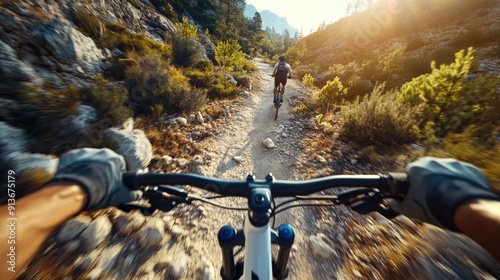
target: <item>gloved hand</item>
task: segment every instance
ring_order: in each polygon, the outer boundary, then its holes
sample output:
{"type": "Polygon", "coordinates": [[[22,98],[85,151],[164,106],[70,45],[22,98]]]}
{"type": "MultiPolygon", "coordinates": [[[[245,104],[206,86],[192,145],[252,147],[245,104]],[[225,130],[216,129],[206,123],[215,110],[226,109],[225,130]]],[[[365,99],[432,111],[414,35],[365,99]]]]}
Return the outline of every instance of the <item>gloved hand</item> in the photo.
{"type": "Polygon", "coordinates": [[[108,149],[98,149],[84,148],[70,151],[66,153],[60,158],[57,170],[51,182],[71,181],[79,184],[87,194],[87,203],[83,210],[96,210],[140,199],[142,195],[142,191],[130,191],[122,182],[122,173],[125,169],[125,162],[123,157],[108,149]]]}
{"type": "Polygon", "coordinates": [[[476,167],[467,163],[452,159],[442,159],[430,157],[425,157],[409,164],[405,168],[409,182],[409,189],[404,199],[393,204],[393,210],[405,215],[437,226],[455,231],[460,231],[455,225],[453,221],[453,216],[456,209],[463,203],[469,200],[482,198],[487,199],[500,200],[498,196],[494,195],[490,190],[488,181],[484,174],[476,167]]]}

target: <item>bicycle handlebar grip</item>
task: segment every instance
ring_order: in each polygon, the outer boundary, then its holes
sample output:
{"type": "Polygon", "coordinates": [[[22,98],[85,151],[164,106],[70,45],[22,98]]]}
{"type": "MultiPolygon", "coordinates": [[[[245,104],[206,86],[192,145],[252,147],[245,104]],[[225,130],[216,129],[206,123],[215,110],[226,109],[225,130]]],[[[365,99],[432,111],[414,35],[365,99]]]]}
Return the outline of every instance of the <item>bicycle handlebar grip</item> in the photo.
{"type": "Polygon", "coordinates": [[[138,179],[137,177],[137,173],[132,171],[126,171],[128,172],[124,172],[122,176],[122,180],[125,186],[132,190],[136,190],[139,189],[138,179]]]}
{"type": "Polygon", "coordinates": [[[388,174],[387,183],[390,191],[392,195],[404,197],[408,191],[409,185],[408,177],[406,173],[401,173],[389,172],[388,174]]]}

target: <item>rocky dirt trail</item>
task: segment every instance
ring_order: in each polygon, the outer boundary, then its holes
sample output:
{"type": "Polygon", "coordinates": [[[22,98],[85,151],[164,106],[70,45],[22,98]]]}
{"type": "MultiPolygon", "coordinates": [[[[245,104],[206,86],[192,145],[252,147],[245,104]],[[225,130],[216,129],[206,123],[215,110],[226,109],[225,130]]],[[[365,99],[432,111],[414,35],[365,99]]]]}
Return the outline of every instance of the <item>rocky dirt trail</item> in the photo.
{"type": "MultiPolygon", "coordinates": [[[[196,203],[192,205],[182,205],[168,213],[157,213],[149,217],[144,217],[137,212],[125,213],[113,208],[90,213],[84,213],[64,225],[61,230],[51,237],[20,278],[25,279],[134,279],[220,279],[221,255],[216,236],[219,228],[227,224],[241,229],[246,211],[223,210],[208,204],[196,203]]],[[[207,138],[199,145],[204,147],[204,163],[199,165],[196,171],[204,175],[229,179],[245,179],[248,174],[253,174],[260,180],[270,173],[279,180],[296,180],[300,178],[295,172],[304,134],[308,129],[307,121],[295,119],[292,113],[294,106],[307,91],[297,80],[290,80],[278,119],[274,119],[275,110],[272,101],[273,78],[271,77],[272,67],[260,61],[255,61],[259,70],[253,78],[255,87],[230,104],[223,126],[213,137],[207,138]],[[269,137],[275,144],[275,148],[266,148],[262,142],[269,137]]],[[[297,236],[290,263],[291,273],[289,279],[313,279],[315,274],[314,259],[306,244],[309,224],[313,223],[313,217],[302,210],[294,209],[278,217],[276,225],[287,222],[294,226],[297,236]]],[[[247,203],[245,199],[222,198],[214,201],[227,206],[246,207],[247,203]]],[[[194,194],[207,195],[193,188],[194,194]]],[[[244,255],[238,254],[237,259],[244,255]]]]}
{"type": "MultiPolygon", "coordinates": [[[[125,213],[113,208],[80,215],[67,223],[47,241],[42,249],[19,279],[220,279],[221,255],[216,236],[220,227],[228,224],[239,229],[243,224],[245,211],[225,210],[208,204],[194,203],[190,205],[182,205],[167,213],[157,213],[147,218],[136,212],[125,213]]],[[[482,249],[465,237],[416,222],[401,216],[391,222],[380,215],[361,216],[343,207],[329,208],[294,208],[278,215],[276,224],[289,223],[294,227],[296,238],[289,263],[291,279],[492,279],[500,277],[500,267],[482,249]]],[[[262,180],[268,173],[281,180],[300,180],[323,175],[346,173],[376,173],[371,167],[361,164],[342,152],[346,144],[334,139],[323,152],[309,145],[311,140],[323,137],[318,131],[314,120],[296,117],[292,110],[311,94],[296,80],[290,80],[278,119],[274,120],[274,108],[272,102],[273,79],[270,75],[273,68],[257,59],[258,70],[253,78],[254,87],[229,105],[225,119],[215,134],[199,143],[204,148],[201,162],[194,171],[203,175],[228,179],[245,179],[249,173],[262,180]],[[262,142],[269,137],[275,144],[275,148],[266,148],[262,142]]],[[[246,207],[247,203],[245,199],[221,198],[213,201],[231,207],[246,207]]],[[[194,194],[211,195],[193,189],[194,194]]],[[[243,258],[243,254],[239,253],[235,259],[243,258]]]]}
{"type": "MultiPolygon", "coordinates": [[[[262,179],[271,172],[276,179],[285,180],[297,180],[302,176],[295,174],[304,133],[307,129],[307,124],[305,120],[296,120],[293,115],[293,107],[307,91],[297,80],[289,80],[284,97],[285,101],[279,111],[278,120],[274,119],[275,110],[273,104],[272,92],[274,80],[271,76],[272,67],[257,60],[259,71],[253,82],[255,86],[239,109],[235,111],[223,132],[219,136],[209,140],[206,146],[214,148],[209,152],[214,155],[211,165],[206,165],[203,174],[228,179],[243,179],[249,174],[254,174],[258,179],[262,179]],[[263,141],[268,138],[275,144],[275,148],[268,148],[263,145],[263,141]]],[[[306,243],[309,225],[315,219],[301,209],[293,209],[279,215],[276,222],[276,226],[283,223],[290,223],[296,231],[296,240],[290,262],[290,279],[313,279],[315,273],[319,273],[311,264],[316,262],[306,243]]],[[[204,206],[207,210],[207,217],[199,222],[209,229],[210,233],[201,235],[198,249],[204,252],[202,258],[209,260],[213,263],[219,265],[221,258],[216,240],[216,235],[218,228],[225,224],[230,224],[236,228],[242,227],[245,212],[219,210],[211,206],[204,206]]],[[[245,207],[247,202],[243,199],[236,201],[232,198],[220,200],[222,204],[245,207]]]]}

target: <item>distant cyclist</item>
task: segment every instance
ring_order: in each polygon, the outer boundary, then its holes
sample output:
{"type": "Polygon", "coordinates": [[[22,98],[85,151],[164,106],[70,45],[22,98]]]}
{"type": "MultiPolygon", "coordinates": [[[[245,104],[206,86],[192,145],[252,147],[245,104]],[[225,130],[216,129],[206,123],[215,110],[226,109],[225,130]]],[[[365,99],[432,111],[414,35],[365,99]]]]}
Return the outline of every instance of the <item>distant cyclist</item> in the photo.
{"type": "Polygon", "coordinates": [[[286,64],[286,60],[285,56],[280,56],[279,61],[274,67],[273,73],[272,76],[275,77],[274,93],[274,103],[276,103],[276,101],[277,89],[280,83],[282,84],[282,89],[281,98],[280,102],[283,102],[283,96],[285,92],[285,87],[287,82],[287,78],[292,78],[292,71],[290,66],[287,62],[286,64]]]}

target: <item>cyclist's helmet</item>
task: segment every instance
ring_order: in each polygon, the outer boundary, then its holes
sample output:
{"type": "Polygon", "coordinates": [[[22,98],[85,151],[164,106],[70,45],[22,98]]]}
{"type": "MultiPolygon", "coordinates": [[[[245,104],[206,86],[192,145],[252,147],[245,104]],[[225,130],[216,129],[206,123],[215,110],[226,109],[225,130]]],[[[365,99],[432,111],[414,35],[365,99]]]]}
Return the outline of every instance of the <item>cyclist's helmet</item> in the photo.
{"type": "Polygon", "coordinates": [[[279,58],[280,62],[285,62],[286,61],[286,57],[284,56],[280,56],[279,58]]]}

